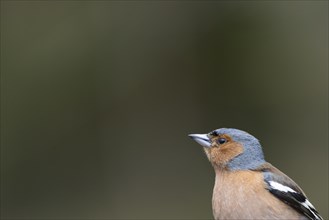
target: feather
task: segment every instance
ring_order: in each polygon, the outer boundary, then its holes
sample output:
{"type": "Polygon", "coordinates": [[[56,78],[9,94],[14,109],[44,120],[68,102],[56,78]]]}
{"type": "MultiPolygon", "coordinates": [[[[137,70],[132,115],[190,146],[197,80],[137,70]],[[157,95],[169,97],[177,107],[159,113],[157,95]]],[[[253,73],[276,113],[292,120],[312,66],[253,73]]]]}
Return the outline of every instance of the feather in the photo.
{"type": "Polygon", "coordinates": [[[257,170],[264,172],[263,173],[265,183],[266,181],[267,190],[280,200],[293,208],[300,213],[304,215],[308,218],[312,220],[322,220],[322,218],[311,203],[310,203],[305,194],[296,183],[283,173],[279,170],[268,163],[267,163],[257,170]]]}

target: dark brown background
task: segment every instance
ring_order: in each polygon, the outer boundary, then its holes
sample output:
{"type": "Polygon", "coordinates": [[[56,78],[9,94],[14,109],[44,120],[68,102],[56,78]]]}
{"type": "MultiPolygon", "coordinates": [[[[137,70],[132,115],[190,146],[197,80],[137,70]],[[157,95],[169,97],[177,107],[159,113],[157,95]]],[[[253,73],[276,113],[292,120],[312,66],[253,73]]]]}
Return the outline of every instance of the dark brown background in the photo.
{"type": "Polygon", "coordinates": [[[323,216],[328,219],[328,1],[233,2],[161,1],[1,1],[1,214],[3,218],[37,218],[170,219],[212,219],[211,202],[214,173],[201,148],[186,136],[190,133],[204,133],[220,127],[234,127],[248,131],[261,140],[267,159],[298,182],[323,216]]]}

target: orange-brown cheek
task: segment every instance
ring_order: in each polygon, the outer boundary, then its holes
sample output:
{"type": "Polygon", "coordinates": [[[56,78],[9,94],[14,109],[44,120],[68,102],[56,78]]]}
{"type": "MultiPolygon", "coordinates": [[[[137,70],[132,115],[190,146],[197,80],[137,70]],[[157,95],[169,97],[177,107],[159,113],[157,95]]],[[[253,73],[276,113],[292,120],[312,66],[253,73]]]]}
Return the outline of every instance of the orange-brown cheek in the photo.
{"type": "Polygon", "coordinates": [[[210,155],[209,159],[213,164],[221,167],[225,167],[228,162],[243,152],[243,147],[239,144],[234,142],[222,146],[218,148],[219,147],[215,147],[211,148],[209,153],[210,155]]]}

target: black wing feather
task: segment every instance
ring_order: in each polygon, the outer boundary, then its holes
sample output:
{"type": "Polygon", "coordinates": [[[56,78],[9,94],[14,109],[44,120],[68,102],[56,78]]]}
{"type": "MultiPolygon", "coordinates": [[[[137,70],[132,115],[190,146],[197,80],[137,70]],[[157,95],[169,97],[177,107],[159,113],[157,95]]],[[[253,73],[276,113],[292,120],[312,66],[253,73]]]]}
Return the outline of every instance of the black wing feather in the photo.
{"type": "MultiPolygon", "coordinates": [[[[302,203],[306,201],[306,199],[304,196],[297,193],[283,192],[279,190],[271,189],[269,189],[270,192],[282,201],[290,206],[300,213],[306,216],[310,219],[314,220],[319,219],[319,217],[313,214],[309,208],[311,208],[312,207],[307,208],[300,203],[302,203]]],[[[319,214],[313,209],[312,211],[317,214],[319,214]]]]}
{"type": "Polygon", "coordinates": [[[303,191],[299,188],[297,184],[293,182],[290,178],[285,175],[284,176],[275,174],[275,173],[270,172],[266,171],[262,173],[264,174],[264,179],[268,186],[268,190],[275,196],[285,203],[293,208],[300,213],[312,220],[321,220],[322,218],[312,205],[307,205],[308,200],[303,191]],[[283,186],[289,187],[289,188],[294,191],[286,191],[278,189],[272,187],[271,182],[279,183],[283,186]]]}

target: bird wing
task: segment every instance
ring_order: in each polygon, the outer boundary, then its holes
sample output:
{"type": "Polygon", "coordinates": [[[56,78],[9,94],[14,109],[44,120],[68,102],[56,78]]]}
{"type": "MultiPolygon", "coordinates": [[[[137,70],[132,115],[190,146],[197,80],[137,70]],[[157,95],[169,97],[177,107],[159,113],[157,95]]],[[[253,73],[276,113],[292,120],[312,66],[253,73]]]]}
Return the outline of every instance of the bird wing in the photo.
{"type": "Polygon", "coordinates": [[[276,168],[270,164],[268,162],[258,169],[263,172],[264,180],[266,183],[266,187],[269,192],[279,199],[293,208],[300,213],[312,220],[322,220],[322,218],[311,203],[310,203],[305,194],[295,182],[286,175],[276,168]]]}

